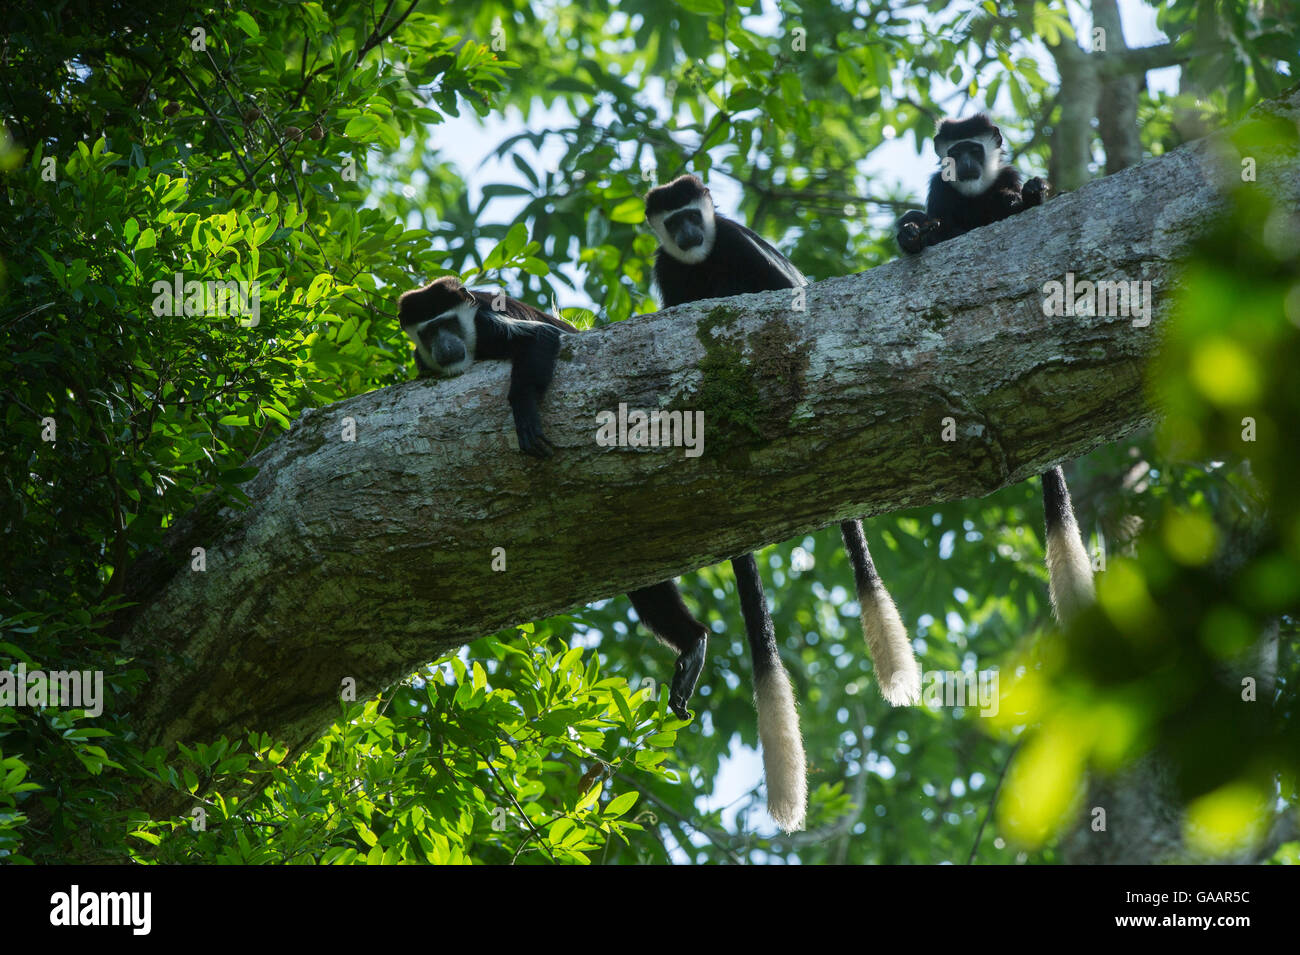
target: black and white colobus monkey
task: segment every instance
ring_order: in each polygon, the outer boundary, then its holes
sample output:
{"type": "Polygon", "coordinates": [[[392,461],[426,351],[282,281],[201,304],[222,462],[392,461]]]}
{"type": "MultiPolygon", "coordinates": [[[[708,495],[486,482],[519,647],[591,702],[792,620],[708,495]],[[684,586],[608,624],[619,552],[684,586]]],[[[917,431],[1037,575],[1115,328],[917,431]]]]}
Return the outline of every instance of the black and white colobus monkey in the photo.
{"type": "Polygon", "coordinates": [[[454,377],[466,371],[475,360],[511,360],[512,367],[508,398],[513,414],[520,450],[535,457],[549,457],[554,450],[541,429],[539,402],[552,379],[559,348],[560,331],[573,332],[578,329],[561,319],[506,296],[466,289],[455,276],[444,276],[422,288],[403,293],[398,300],[399,325],[416,346],[416,360],[421,376],[454,377]]]}
{"type": "MultiPolygon", "coordinates": [[[[807,280],[789,260],[753,231],[716,213],[708,190],[698,178],[686,174],[647,193],[646,218],[660,242],[653,274],[664,307],[691,301],[807,285],[807,280]]],[[[802,829],[806,808],[806,763],[793,692],[781,662],[754,555],[747,554],[732,559],[753,662],[759,731],[768,789],[768,811],[785,831],[802,829]]],[[[905,627],[871,560],[859,520],[840,525],[854,571],[865,634],[883,696],[896,706],[918,701],[920,694],[920,674],[905,627]]],[[[671,697],[674,707],[684,707],[695,687],[705,656],[707,629],[687,611],[673,580],[630,594],[641,619],[656,636],[679,652],[671,697]]]]}
{"type": "Polygon", "coordinates": [[[1045,180],[1036,177],[1023,182],[1017,169],[1003,163],[1001,131],[983,113],[965,120],[946,119],[941,122],[934,138],[935,149],[944,167],[930,179],[926,212],[910,211],[899,220],[898,241],[904,252],[915,254],[924,248],[1041,204],[1047,196],[1049,187],[1045,180]]]}
{"type": "MultiPolygon", "coordinates": [[[[1022,183],[1018,170],[1003,163],[1001,131],[983,113],[965,120],[945,119],[940,123],[934,138],[935,149],[945,168],[931,177],[925,213],[910,211],[899,220],[898,243],[905,253],[918,253],[925,248],[1041,204],[1050,192],[1048,182],[1036,177],[1022,183]]],[[[1049,593],[1057,620],[1064,621],[1095,598],[1090,565],[1075,518],[1063,473],[1059,465],[1042,475],[1046,531],[1046,560],[1049,571],[1049,593]]]]}

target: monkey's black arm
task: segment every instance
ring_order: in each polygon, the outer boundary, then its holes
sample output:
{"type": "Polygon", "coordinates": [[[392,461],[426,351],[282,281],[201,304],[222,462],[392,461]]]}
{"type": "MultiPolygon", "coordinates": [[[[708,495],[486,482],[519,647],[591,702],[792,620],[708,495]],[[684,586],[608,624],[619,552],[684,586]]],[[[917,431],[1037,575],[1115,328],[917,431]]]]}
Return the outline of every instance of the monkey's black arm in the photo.
{"type": "Polygon", "coordinates": [[[1013,167],[1005,167],[986,193],[972,197],[963,196],[937,175],[932,179],[925,213],[914,210],[906,213],[899,219],[897,240],[904,253],[917,254],[927,246],[942,242],[987,224],[1007,218],[1033,206],[1040,205],[1048,196],[1051,188],[1043,178],[1035,177],[1022,184],[1019,173],[1013,167]]]}
{"type": "Polygon", "coordinates": [[[998,189],[995,194],[994,201],[988,217],[989,221],[999,221],[1042,203],[1048,194],[1049,187],[1045,180],[1035,176],[1020,186],[1018,182],[1015,186],[998,189]]]}
{"type": "Polygon", "coordinates": [[[738,293],[799,287],[807,284],[807,280],[792,262],[761,236],[739,223],[719,217],[717,221],[719,230],[734,229],[739,237],[750,244],[758,254],[752,257],[748,267],[740,272],[737,287],[738,293]]]}
{"type": "Polygon", "coordinates": [[[512,371],[508,398],[513,412],[520,449],[531,456],[548,458],[553,452],[553,447],[543,433],[540,418],[539,403],[552,379],[559,350],[560,333],[554,326],[529,323],[529,325],[512,327],[512,371]]]}
{"type": "Polygon", "coordinates": [[[554,326],[540,323],[501,319],[489,310],[480,308],[476,316],[475,328],[476,336],[475,358],[481,360],[511,360],[512,367],[508,398],[513,414],[520,450],[534,457],[549,457],[554,449],[543,433],[540,418],[539,403],[552,379],[559,349],[560,330],[554,326]]]}
{"type": "Polygon", "coordinates": [[[1027,208],[1040,205],[1050,196],[1051,187],[1047,180],[1040,177],[1033,177],[1024,183],[1021,192],[1023,208],[1027,208]]]}
{"type": "Polygon", "coordinates": [[[628,595],[641,621],[657,638],[678,651],[670,692],[669,703],[675,714],[683,720],[690,719],[687,704],[695,691],[706,656],[708,630],[701,622],[695,619],[686,606],[674,580],[668,580],[658,584],[632,591],[628,595]]]}

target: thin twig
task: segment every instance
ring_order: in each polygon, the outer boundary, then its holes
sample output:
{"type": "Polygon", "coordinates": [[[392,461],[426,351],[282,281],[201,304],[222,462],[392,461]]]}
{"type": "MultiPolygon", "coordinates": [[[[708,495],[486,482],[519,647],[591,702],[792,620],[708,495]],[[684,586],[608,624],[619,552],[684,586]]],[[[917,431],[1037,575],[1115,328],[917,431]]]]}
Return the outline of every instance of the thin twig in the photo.
{"type": "Polygon", "coordinates": [[[505,796],[509,800],[538,841],[541,847],[554,863],[554,857],[541,835],[526,814],[511,791],[501,778],[489,760],[485,759],[475,748],[470,747],[471,751],[484,763],[497,782],[505,796]]]}
{"type": "Polygon", "coordinates": [[[994,808],[1003,782],[1010,764],[1019,748],[1020,743],[1018,740],[1013,746],[1002,766],[996,785],[990,797],[989,803],[978,830],[967,861],[968,866],[974,863],[977,851],[982,838],[982,834],[994,808]]]}

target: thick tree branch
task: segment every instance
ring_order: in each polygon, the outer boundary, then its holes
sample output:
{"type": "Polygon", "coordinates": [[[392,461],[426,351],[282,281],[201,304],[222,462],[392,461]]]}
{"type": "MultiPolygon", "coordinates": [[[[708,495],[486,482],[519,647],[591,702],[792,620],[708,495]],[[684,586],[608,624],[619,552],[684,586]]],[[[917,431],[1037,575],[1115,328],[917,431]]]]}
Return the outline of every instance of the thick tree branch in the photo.
{"type": "Polygon", "coordinates": [[[1181,65],[1199,57],[1221,54],[1228,48],[1227,42],[1215,42],[1194,47],[1186,44],[1167,43],[1143,47],[1115,49],[1104,58],[1099,68],[1104,79],[1123,75],[1139,76],[1149,71],[1181,65]]]}
{"type": "MultiPolygon", "coordinates": [[[[302,746],[336,715],[340,681],[352,677],[363,694],[375,692],[441,652],[496,629],[582,606],[844,518],[982,495],[1136,431],[1157,415],[1144,396],[1143,377],[1178,279],[1177,262],[1221,200],[1214,150],[1199,142],[1100,181],[1009,220],[862,274],[820,281],[807,289],[807,311],[792,311],[789,291],[699,303],[568,337],[542,415],[557,456],[541,463],[515,451],[504,364],[480,366],[458,380],[401,384],[309,413],[253,461],[261,470],[245,487],[253,503],[238,513],[207,503],[180,523],[164,548],[134,569],[132,595],[142,603],[123,624],[127,646],[151,668],[153,683],[136,714],[142,740],[208,739],[250,725],[302,746]],[[704,411],[704,454],[688,458],[681,448],[623,449],[598,446],[596,414],[620,406],[704,411]],[[1135,327],[1131,317],[1044,317],[1043,286],[1073,272],[1078,279],[1150,280],[1156,306],[1149,327],[1135,327]],[[206,572],[190,570],[194,547],[206,550],[206,572]],[[494,548],[505,548],[506,571],[493,571],[494,548]],[[942,439],[948,417],[955,423],[956,441],[942,439]]],[[[1261,187],[1300,197],[1300,162],[1291,156],[1258,156],[1261,187]]],[[[1299,95],[1273,109],[1296,119],[1299,95]]]]}

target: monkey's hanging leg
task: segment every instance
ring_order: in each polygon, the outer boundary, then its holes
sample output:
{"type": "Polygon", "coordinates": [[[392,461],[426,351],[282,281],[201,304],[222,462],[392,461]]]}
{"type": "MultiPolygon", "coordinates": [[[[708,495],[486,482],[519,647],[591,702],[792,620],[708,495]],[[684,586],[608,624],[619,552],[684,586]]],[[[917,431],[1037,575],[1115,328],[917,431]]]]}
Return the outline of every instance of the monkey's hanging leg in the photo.
{"type": "Polygon", "coordinates": [[[910,639],[895,605],[877,573],[869,553],[860,519],[841,523],[841,529],[847,553],[853,567],[864,635],[875,670],[878,684],[884,698],[894,706],[916,704],[920,699],[920,669],[914,655],[910,639]]]}
{"type": "Polygon", "coordinates": [[[1052,606],[1058,622],[1063,623],[1096,599],[1090,564],[1077,523],[1062,469],[1058,466],[1041,475],[1046,529],[1046,558],[1049,574],[1049,590],[1052,606]]]}
{"type": "Polygon", "coordinates": [[[806,760],[794,697],[788,675],[779,657],[772,620],[768,612],[754,554],[746,554],[731,561],[736,578],[753,664],[758,725],[768,791],[767,806],[770,814],[784,832],[803,830],[807,803],[806,760]]]}
{"type": "Polygon", "coordinates": [[[690,713],[686,706],[693,694],[705,661],[708,629],[694,618],[684,603],[674,581],[669,580],[658,584],[632,591],[628,595],[642,622],[661,641],[677,650],[678,654],[669,696],[669,705],[680,719],[690,719],[690,713]]]}

